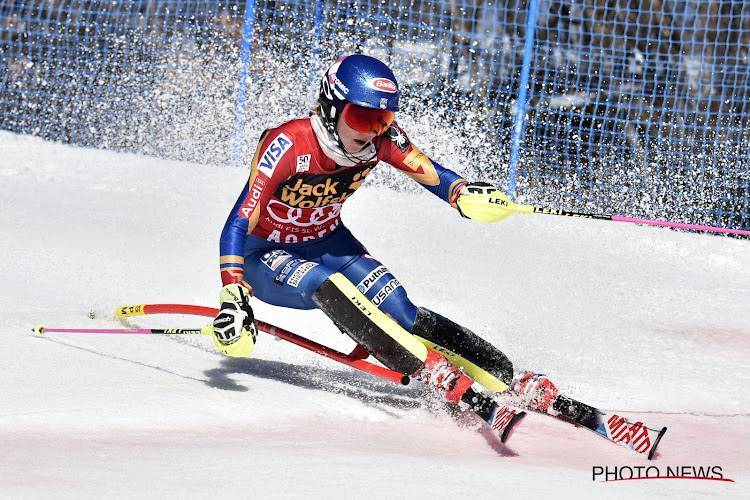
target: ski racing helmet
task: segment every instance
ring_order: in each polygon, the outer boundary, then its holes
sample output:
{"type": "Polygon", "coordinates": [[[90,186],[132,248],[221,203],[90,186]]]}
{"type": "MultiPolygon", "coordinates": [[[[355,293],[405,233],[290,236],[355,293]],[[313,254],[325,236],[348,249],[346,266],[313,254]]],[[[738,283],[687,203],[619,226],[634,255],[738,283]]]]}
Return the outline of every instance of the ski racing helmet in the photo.
{"type": "Polygon", "coordinates": [[[336,124],[339,114],[353,130],[364,133],[375,131],[379,137],[389,128],[399,107],[399,88],[394,74],[385,64],[373,57],[358,54],[341,57],[328,69],[321,80],[318,99],[323,122],[330,133],[341,143],[340,137],[336,131],[336,124]]]}

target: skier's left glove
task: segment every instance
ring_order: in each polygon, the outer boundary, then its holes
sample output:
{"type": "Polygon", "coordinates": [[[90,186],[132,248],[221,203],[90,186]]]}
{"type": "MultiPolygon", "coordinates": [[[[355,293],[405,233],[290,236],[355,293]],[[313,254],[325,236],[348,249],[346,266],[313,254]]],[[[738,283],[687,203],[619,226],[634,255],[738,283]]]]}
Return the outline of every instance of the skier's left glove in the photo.
{"type": "Polygon", "coordinates": [[[513,204],[505,194],[490,184],[483,182],[466,183],[460,190],[456,202],[456,206],[462,216],[468,218],[484,222],[495,222],[500,221],[506,218],[515,211],[510,208],[513,204]]]}
{"type": "Polygon", "coordinates": [[[221,307],[219,313],[213,322],[213,337],[215,345],[226,355],[234,357],[246,357],[252,355],[257,335],[257,327],[252,308],[249,303],[250,292],[242,285],[234,283],[223,287],[220,294],[221,307]]]}

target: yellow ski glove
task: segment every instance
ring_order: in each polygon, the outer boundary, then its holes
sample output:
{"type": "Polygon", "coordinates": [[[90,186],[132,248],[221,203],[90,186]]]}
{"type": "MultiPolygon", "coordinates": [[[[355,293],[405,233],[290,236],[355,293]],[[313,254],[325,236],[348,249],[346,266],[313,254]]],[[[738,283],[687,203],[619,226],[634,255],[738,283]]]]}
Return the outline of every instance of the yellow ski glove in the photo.
{"type": "Polygon", "coordinates": [[[220,294],[221,308],[213,323],[213,339],[216,346],[226,355],[234,357],[247,357],[253,353],[257,334],[257,327],[252,309],[249,303],[250,292],[245,287],[239,284],[230,284],[223,287],[220,294]]]}
{"type": "Polygon", "coordinates": [[[517,211],[512,207],[516,206],[505,194],[490,184],[483,182],[474,182],[466,185],[462,187],[456,202],[457,207],[462,216],[468,218],[487,223],[501,221],[517,211]]]}

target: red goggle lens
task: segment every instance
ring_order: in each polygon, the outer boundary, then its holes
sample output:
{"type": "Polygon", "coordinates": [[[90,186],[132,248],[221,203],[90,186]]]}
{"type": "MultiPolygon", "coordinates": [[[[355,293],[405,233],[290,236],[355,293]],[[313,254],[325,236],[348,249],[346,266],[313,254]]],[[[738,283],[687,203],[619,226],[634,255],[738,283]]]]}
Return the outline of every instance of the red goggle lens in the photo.
{"type": "Polygon", "coordinates": [[[368,133],[372,131],[379,135],[385,132],[392,123],[396,114],[392,111],[373,108],[368,108],[349,103],[343,109],[342,116],[347,125],[356,131],[362,133],[368,133]]]}

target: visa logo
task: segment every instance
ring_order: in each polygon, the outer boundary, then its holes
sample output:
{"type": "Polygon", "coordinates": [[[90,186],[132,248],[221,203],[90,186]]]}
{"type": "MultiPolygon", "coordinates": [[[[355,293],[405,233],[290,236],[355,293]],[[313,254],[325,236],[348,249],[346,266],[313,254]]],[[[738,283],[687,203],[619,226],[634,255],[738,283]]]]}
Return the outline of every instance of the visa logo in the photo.
{"type": "Polygon", "coordinates": [[[258,170],[263,173],[268,177],[272,177],[274,171],[280,160],[293,143],[285,134],[280,133],[270,144],[258,162],[258,170]]]}

